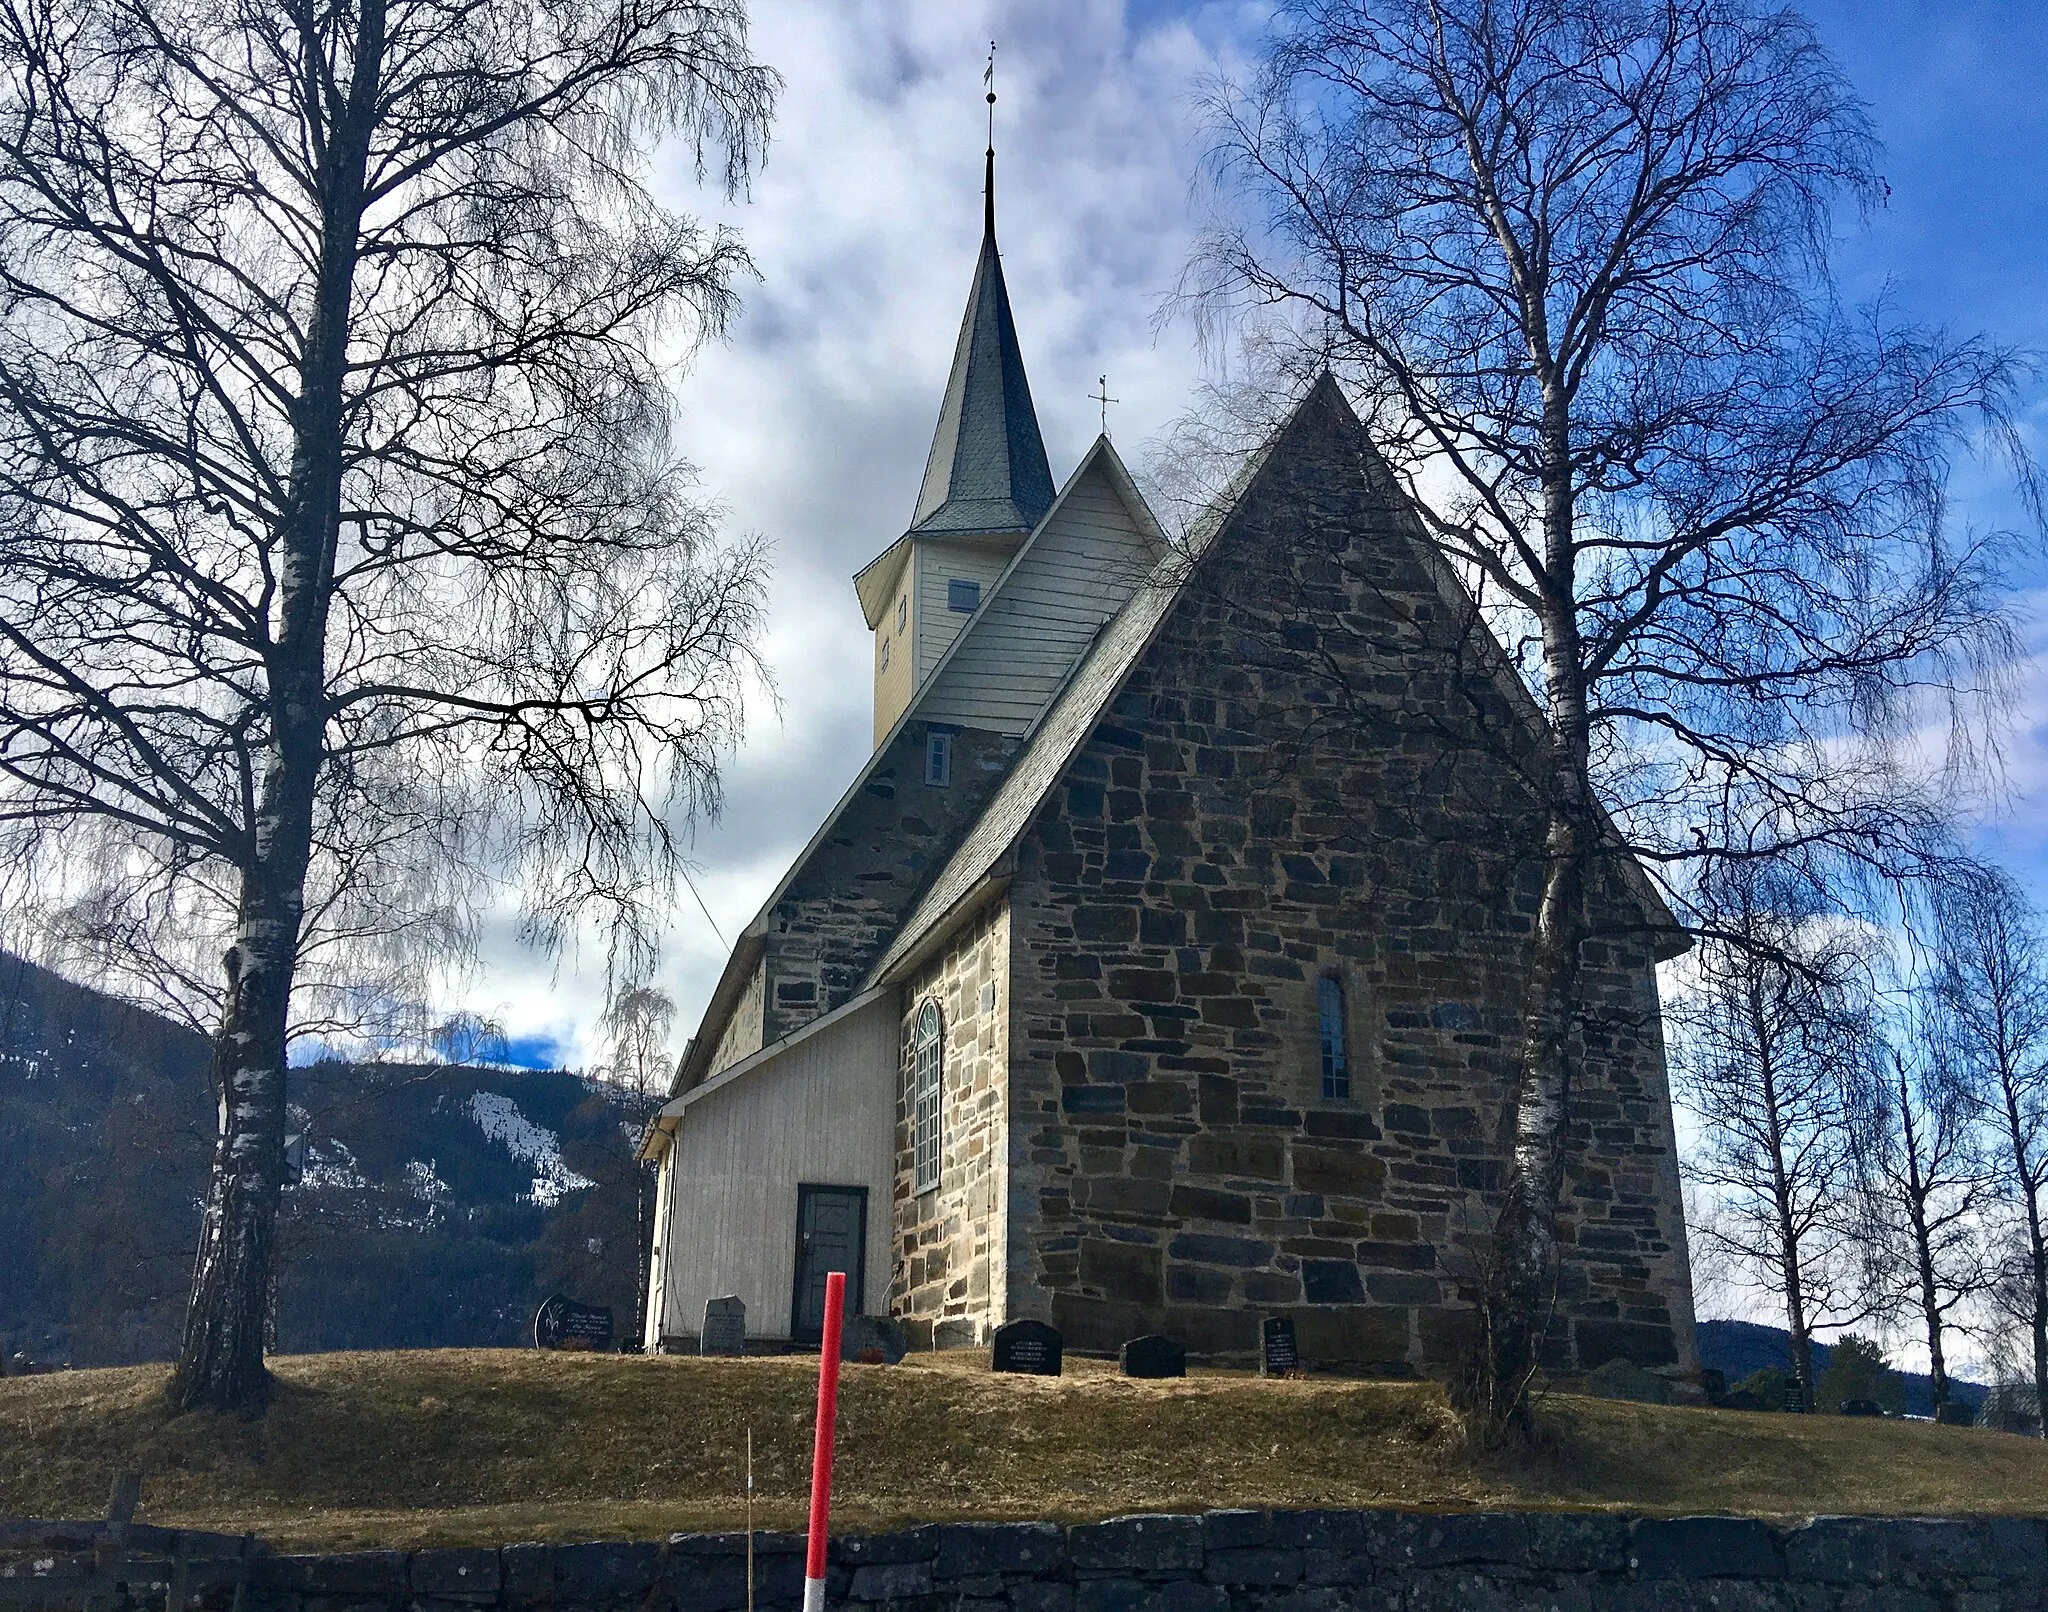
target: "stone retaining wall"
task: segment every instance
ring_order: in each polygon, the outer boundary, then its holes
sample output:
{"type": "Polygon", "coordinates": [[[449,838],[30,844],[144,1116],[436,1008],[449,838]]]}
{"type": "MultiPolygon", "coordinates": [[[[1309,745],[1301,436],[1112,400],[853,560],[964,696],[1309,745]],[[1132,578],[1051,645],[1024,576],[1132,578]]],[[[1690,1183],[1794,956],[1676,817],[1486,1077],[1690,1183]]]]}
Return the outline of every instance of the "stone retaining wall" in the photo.
{"type": "MultiPolygon", "coordinates": [[[[1940,1520],[1819,1518],[1785,1526],[1727,1516],[1651,1520],[1608,1514],[1219,1511],[1200,1515],[1146,1515],[1068,1527],[1048,1523],[944,1524],[834,1542],[827,1601],[860,1612],[1483,1612],[1989,1612],[2048,1609],[2048,1522],[2018,1518],[1940,1520]]],[[[239,1600],[224,1587],[193,1600],[247,1612],[739,1612],[746,1604],[744,1535],[675,1536],[666,1544],[614,1543],[314,1556],[261,1556],[247,1562],[239,1600]]],[[[777,1612],[800,1604],[803,1564],[801,1535],[757,1534],[757,1608],[777,1612]]],[[[24,1579],[48,1574],[57,1606],[66,1570],[56,1555],[0,1564],[0,1600],[34,1604],[24,1579]]],[[[135,1583],[115,1604],[161,1608],[164,1588],[135,1583]]]]}

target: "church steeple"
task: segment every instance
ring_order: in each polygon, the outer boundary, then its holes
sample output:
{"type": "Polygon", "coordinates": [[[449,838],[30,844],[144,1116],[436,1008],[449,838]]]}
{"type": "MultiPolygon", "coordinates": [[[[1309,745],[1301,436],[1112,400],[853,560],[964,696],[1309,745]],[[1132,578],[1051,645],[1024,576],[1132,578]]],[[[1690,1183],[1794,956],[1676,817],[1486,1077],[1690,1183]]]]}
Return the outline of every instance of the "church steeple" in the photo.
{"type": "Polygon", "coordinates": [[[990,139],[985,168],[984,235],[921,488],[908,530],[854,577],[866,622],[875,635],[874,735],[878,745],[971,617],[1012,556],[1054,503],[1055,491],[1025,371],[995,236],[992,59],[989,71],[990,139]]]}
{"type": "Polygon", "coordinates": [[[993,146],[986,154],[985,232],[922,486],[909,530],[918,534],[1029,532],[1052,504],[1054,488],[1022,358],[995,237],[993,146]]]}

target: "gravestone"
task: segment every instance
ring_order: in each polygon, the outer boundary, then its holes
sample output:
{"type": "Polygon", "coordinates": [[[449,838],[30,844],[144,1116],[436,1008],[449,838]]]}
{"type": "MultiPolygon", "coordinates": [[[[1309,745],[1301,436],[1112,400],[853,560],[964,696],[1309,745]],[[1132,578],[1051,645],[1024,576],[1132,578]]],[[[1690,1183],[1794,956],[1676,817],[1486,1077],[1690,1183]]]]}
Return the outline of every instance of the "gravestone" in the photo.
{"type": "Polygon", "coordinates": [[[1783,1410],[1789,1413],[1804,1413],[1807,1408],[1802,1387],[1796,1378],[1787,1382],[1784,1393],[1783,1410]]]}
{"type": "Polygon", "coordinates": [[[746,1306],[741,1298],[731,1295],[707,1299],[700,1334],[700,1356],[744,1356],[746,1345],[746,1306]]]}
{"type": "Polygon", "coordinates": [[[908,1350],[907,1334],[901,1324],[888,1318],[856,1315],[844,1318],[841,1336],[841,1360],[850,1362],[893,1365],[900,1362],[908,1350]]]}
{"type": "Polygon", "coordinates": [[[1264,1319],[1261,1328],[1260,1376],[1281,1378],[1298,1375],[1301,1369],[1294,1324],[1290,1317],[1272,1316],[1264,1319]]]}
{"type": "Polygon", "coordinates": [[[1058,1376],[1062,1374],[1063,1337],[1059,1330],[1042,1321],[1026,1318],[1010,1322],[996,1329],[992,1338],[992,1369],[998,1372],[1058,1376]]]}
{"type": "Polygon", "coordinates": [[[1840,1414],[1846,1417],[1883,1417],[1887,1414],[1881,1404],[1867,1397],[1858,1397],[1844,1400],[1840,1407],[1840,1414]]]}
{"type": "Polygon", "coordinates": [[[1119,1358],[1121,1373],[1127,1377],[1153,1379],[1185,1377],[1186,1373],[1184,1348],[1176,1341],[1162,1335],[1146,1335],[1127,1341],[1121,1348],[1119,1358]]]}
{"type": "Polygon", "coordinates": [[[579,1303],[558,1292],[544,1301],[536,1313],[534,1324],[535,1345],[540,1349],[588,1352],[610,1352],[613,1345],[613,1314],[610,1308],[579,1303]]]}

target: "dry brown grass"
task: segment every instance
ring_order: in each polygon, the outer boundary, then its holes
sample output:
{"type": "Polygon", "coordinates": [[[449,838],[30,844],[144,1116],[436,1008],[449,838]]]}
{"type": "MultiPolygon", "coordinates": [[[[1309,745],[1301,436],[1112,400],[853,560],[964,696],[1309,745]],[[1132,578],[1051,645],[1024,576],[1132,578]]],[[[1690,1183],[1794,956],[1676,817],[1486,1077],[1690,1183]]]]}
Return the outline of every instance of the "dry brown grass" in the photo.
{"type": "MultiPolygon", "coordinates": [[[[1543,1405],[1544,1447],[1512,1463],[1471,1459],[1434,1386],[1318,1380],[1267,1383],[1243,1374],[1202,1372],[1178,1382],[1126,1382],[1104,1363],[1071,1361],[1064,1379],[992,1376],[980,1355],[916,1356],[897,1368],[849,1367],[844,1380],[834,1526],[852,1529],[958,1517],[1085,1517],[1230,1505],[1568,1506],[1785,1515],[1816,1511],[2048,1513],[2048,1450],[2034,1440],[1917,1424],[1673,1409],[1558,1397],[1543,1405]]],[[[744,1429],[754,1428],[760,1527],[799,1527],[807,1471],[815,1361],[593,1357],[506,1350],[304,1356],[274,1361],[279,1393],[262,1421],[162,1414],[160,1366],[0,1381],[0,1513],[93,1516],[116,1470],[145,1470],[144,1517],[159,1523],[255,1533],[294,1549],[644,1536],[739,1525],[744,1429]]]]}

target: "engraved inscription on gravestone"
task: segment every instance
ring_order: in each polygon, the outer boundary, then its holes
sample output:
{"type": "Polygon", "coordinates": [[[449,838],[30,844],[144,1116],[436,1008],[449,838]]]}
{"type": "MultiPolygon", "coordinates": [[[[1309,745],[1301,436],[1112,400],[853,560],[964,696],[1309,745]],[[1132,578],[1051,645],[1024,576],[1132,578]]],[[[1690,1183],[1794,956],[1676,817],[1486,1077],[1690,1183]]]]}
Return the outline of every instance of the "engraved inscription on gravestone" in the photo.
{"type": "Polygon", "coordinates": [[[1162,1335],[1147,1335],[1127,1341],[1121,1348],[1119,1358],[1122,1375],[1135,1378],[1173,1378],[1186,1376],[1185,1351],[1178,1342],[1162,1335]]]}
{"type": "Polygon", "coordinates": [[[613,1313],[610,1308],[582,1304],[557,1292],[544,1301],[535,1315],[534,1336],[536,1347],[551,1350],[594,1352],[610,1352],[613,1346],[613,1313]]]}
{"type": "Polygon", "coordinates": [[[1261,1329],[1260,1375],[1268,1377],[1286,1377],[1299,1374],[1300,1366],[1294,1324],[1290,1317],[1272,1316],[1264,1319],[1261,1329]]]}
{"type": "Polygon", "coordinates": [[[1042,1321],[1026,1318],[1010,1322],[996,1329],[992,1338],[992,1369],[998,1372],[1058,1376],[1062,1374],[1063,1337],[1057,1329],[1042,1321]]]}
{"type": "Polygon", "coordinates": [[[717,1355],[736,1356],[745,1354],[746,1334],[746,1306],[741,1298],[729,1295],[710,1299],[706,1302],[700,1338],[700,1355],[717,1355]]]}

